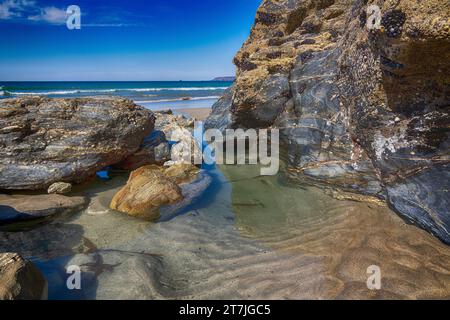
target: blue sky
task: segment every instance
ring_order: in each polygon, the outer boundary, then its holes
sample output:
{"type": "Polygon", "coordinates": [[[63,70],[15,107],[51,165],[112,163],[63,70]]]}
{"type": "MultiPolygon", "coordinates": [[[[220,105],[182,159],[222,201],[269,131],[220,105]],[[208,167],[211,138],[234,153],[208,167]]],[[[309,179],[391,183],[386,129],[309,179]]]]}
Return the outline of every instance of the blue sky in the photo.
{"type": "Polygon", "coordinates": [[[234,75],[235,69],[232,63],[233,56],[248,36],[260,0],[130,0],[126,1],[112,0],[44,0],[0,0],[0,81],[29,81],[49,80],[53,81],[122,80],[207,80],[217,76],[234,75]],[[81,10],[81,30],[69,30],[66,26],[66,10],[69,5],[78,5],[81,10]]]}

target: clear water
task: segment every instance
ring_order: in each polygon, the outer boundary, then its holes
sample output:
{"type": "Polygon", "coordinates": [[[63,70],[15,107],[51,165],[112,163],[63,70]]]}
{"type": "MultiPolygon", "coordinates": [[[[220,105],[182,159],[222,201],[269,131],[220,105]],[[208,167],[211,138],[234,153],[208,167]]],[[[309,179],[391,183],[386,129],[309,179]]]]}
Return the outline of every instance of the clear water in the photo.
{"type": "Polygon", "coordinates": [[[306,186],[290,186],[282,176],[259,177],[259,168],[251,166],[223,166],[206,169],[206,173],[212,177],[213,182],[202,196],[187,207],[155,223],[139,220],[107,209],[112,197],[126,181],[127,174],[113,174],[108,181],[98,179],[74,191],[90,196],[91,200],[89,208],[69,217],[62,217],[52,223],[27,232],[10,233],[0,232],[0,250],[17,251],[36,262],[49,280],[49,293],[51,299],[222,299],[305,299],[450,298],[450,248],[422,230],[407,224],[386,207],[368,203],[335,200],[318,188],[306,186]],[[74,264],[82,266],[82,290],[67,290],[65,268],[74,264]],[[367,267],[377,264],[381,270],[381,290],[372,291],[367,288],[367,267]]]}

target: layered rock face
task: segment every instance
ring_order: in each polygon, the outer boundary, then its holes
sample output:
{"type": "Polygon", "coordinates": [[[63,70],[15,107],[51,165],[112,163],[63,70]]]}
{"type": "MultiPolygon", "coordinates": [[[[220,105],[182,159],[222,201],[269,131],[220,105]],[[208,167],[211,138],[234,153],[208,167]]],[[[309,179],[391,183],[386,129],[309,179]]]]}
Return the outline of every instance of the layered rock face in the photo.
{"type": "Polygon", "coordinates": [[[100,168],[120,162],[137,150],[143,140],[153,129],[154,117],[151,112],[135,105],[130,100],[116,98],[46,99],[46,98],[5,99],[0,101],[0,189],[45,189],[56,182],[79,183],[94,175],[100,168]]]}
{"type": "Polygon", "coordinates": [[[446,243],[450,243],[450,198],[448,194],[450,187],[449,157],[450,45],[448,14],[450,9],[447,1],[439,0],[416,1],[408,0],[389,1],[303,0],[265,0],[259,8],[250,36],[236,56],[234,61],[238,68],[236,84],[213,108],[213,113],[207,122],[208,126],[223,129],[227,127],[253,128],[266,127],[279,128],[287,165],[286,174],[295,181],[316,183],[386,199],[391,206],[404,217],[436,235],[446,243]],[[377,5],[380,10],[379,20],[373,11],[367,11],[370,5],[377,5]]]}

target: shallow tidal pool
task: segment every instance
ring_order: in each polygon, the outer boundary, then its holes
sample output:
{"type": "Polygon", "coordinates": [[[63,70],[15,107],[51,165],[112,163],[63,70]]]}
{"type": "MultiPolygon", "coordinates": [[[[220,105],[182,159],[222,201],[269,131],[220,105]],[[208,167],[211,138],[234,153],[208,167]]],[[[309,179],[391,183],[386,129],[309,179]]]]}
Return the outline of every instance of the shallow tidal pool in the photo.
{"type": "Polygon", "coordinates": [[[222,166],[218,169],[206,170],[212,181],[205,193],[188,206],[175,211],[162,208],[160,221],[154,222],[143,221],[108,209],[109,201],[126,181],[127,174],[115,174],[107,181],[99,179],[77,188],[76,193],[87,195],[91,200],[88,208],[74,215],[56,218],[53,222],[24,232],[0,232],[0,251],[15,251],[34,261],[48,278],[50,299],[347,299],[354,298],[363,299],[450,298],[450,248],[424,231],[406,223],[387,207],[374,203],[336,200],[317,187],[288,185],[282,175],[261,177],[256,166],[222,166]],[[76,265],[81,267],[81,290],[69,290],[66,285],[67,278],[66,267],[76,265]],[[379,290],[368,290],[367,281],[370,275],[367,271],[370,266],[378,266],[381,273],[381,286],[379,290]]]}

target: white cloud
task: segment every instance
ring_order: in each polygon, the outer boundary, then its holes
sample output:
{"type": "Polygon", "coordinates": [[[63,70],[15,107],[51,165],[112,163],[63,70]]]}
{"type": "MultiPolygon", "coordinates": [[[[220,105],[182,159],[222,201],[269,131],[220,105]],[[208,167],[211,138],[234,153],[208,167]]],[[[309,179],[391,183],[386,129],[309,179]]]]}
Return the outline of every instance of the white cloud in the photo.
{"type": "Polygon", "coordinates": [[[51,24],[64,24],[66,21],[67,16],[66,15],[66,11],[55,7],[46,7],[42,9],[38,15],[29,16],[27,20],[38,21],[43,21],[47,22],[51,24]]]}
{"type": "Polygon", "coordinates": [[[34,7],[35,5],[35,1],[27,0],[6,0],[0,3],[0,19],[11,19],[13,18],[22,17],[23,12],[30,8],[34,7]]]}
{"type": "Polygon", "coordinates": [[[66,14],[65,10],[54,7],[53,6],[49,7],[40,8],[34,0],[5,0],[2,2],[0,1],[0,20],[9,20],[14,19],[18,20],[27,19],[33,21],[40,21],[52,24],[64,24],[66,20],[66,14]]]}
{"type": "MultiPolygon", "coordinates": [[[[37,22],[56,25],[65,25],[67,18],[66,10],[51,6],[42,8],[37,4],[35,0],[0,0],[0,20],[12,20],[16,22],[29,23],[37,23],[37,22]]],[[[83,24],[83,27],[127,27],[136,26],[136,24],[124,23],[117,21],[119,19],[110,19],[112,22],[104,22],[100,21],[87,24],[83,24]]]]}

